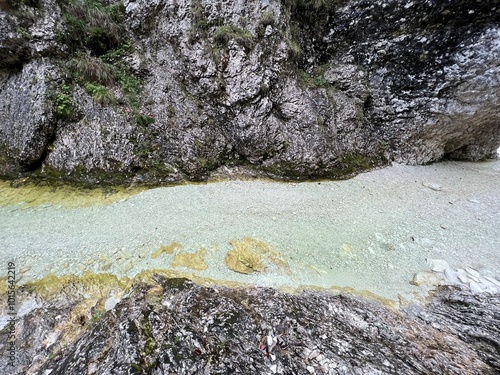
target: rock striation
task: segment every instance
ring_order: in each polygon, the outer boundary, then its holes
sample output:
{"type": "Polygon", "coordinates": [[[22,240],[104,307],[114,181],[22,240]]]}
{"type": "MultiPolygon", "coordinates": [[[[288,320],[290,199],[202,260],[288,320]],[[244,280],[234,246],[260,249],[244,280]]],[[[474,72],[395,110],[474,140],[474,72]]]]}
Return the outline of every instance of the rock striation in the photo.
{"type": "Polygon", "coordinates": [[[122,2],[53,0],[0,1],[0,173],[5,176],[34,175],[92,183],[105,182],[123,183],[198,180],[234,170],[281,178],[343,178],[392,161],[420,165],[446,158],[476,160],[494,156],[500,143],[500,8],[496,1],[447,0],[436,2],[416,0],[410,2],[367,0],[279,0],[235,2],[195,0],[126,0],[122,2]]]}

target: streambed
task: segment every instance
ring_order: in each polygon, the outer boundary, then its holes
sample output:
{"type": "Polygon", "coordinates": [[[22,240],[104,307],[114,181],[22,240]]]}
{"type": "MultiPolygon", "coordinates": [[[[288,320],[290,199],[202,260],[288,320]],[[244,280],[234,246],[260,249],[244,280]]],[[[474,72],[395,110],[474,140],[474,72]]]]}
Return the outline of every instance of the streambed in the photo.
{"type": "Polygon", "coordinates": [[[400,295],[409,299],[426,293],[426,287],[409,284],[415,274],[429,270],[427,259],[443,259],[454,269],[470,267],[489,277],[500,281],[500,160],[480,163],[445,162],[426,166],[406,166],[398,165],[362,174],[350,180],[294,183],[259,180],[232,180],[203,184],[183,185],[124,193],[98,191],[85,193],[85,200],[79,204],[80,194],[56,189],[49,194],[37,194],[36,187],[9,188],[3,184],[0,211],[0,263],[5,265],[0,271],[0,276],[7,276],[7,262],[15,261],[21,284],[47,275],[80,274],[87,272],[109,273],[131,277],[147,269],[169,269],[182,276],[194,275],[219,281],[286,288],[313,286],[324,288],[345,287],[368,291],[395,301],[400,295]],[[228,252],[233,250],[238,240],[261,244],[285,261],[287,265],[273,263],[269,257],[262,260],[264,268],[251,274],[244,274],[228,269],[225,260],[228,252]],[[197,253],[206,268],[179,261],[179,255],[197,253]],[[28,203],[26,189],[35,189],[28,203]],[[157,251],[163,247],[173,251],[157,251]]]}

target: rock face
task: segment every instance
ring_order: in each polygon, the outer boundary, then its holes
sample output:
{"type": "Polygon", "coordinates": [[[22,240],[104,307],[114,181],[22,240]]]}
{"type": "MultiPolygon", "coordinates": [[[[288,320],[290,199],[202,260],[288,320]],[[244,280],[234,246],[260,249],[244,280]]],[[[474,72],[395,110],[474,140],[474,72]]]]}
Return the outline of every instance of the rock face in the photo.
{"type": "Polygon", "coordinates": [[[0,1],[0,69],[0,173],[7,176],[31,173],[88,182],[167,181],[186,179],[205,179],[216,171],[249,170],[280,178],[342,178],[391,161],[415,164],[435,162],[445,157],[472,160],[493,156],[500,143],[500,8],[496,1],[443,0],[437,4],[423,0],[409,2],[366,0],[321,1],[281,0],[234,2],[194,0],[144,0],[102,3],[97,14],[82,0],[78,13],[68,0],[41,0],[24,2],[0,1]],[[108,34],[90,21],[95,18],[108,25],[108,34]]]}
{"type": "MultiPolygon", "coordinates": [[[[352,373],[415,374],[443,373],[462,374],[492,374],[500,372],[500,301],[499,296],[474,295],[454,288],[442,288],[426,306],[412,305],[402,310],[393,310],[375,302],[371,302],[347,295],[335,295],[308,290],[296,296],[270,289],[250,288],[202,287],[184,279],[170,279],[154,274],[150,280],[135,283],[121,298],[116,280],[102,284],[87,285],[75,279],[68,279],[57,287],[58,293],[48,293],[49,287],[19,289],[18,297],[23,299],[24,312],[17,323],[17,358],[10,374],[253,374],[348,374],[352,373]]],[[[0,331],[0,364],[7,366],[7,329],[0,331]]]]}

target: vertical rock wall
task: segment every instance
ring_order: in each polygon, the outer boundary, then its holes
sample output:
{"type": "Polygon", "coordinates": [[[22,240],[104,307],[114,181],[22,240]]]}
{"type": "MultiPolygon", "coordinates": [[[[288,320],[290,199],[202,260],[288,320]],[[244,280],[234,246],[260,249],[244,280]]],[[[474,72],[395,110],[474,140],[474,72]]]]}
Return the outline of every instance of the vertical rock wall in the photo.
{"type": "Polygon", "coordinates": [[[500,7],[493,1],[444,0],[438,4],[423,0],[409,2],[365,0],[335,1],[270,0],[261,2],[185,0],[124,1],[121,9],[117,1],[101,5],[120,30],[120,43],[103,45],[95,28],[87,30],[89,38],[77,48],[71,44],[71,5],[65,0],[39,0],[16,6],[7,1],[1,4],[0,28],[5,31],[0,42],[2,56],[0,98],[0,173],[11,177],[24,173],[90,182],[167,181],[206,178],[216,171],[227,173],[230,169],[287,178],[342,178],[393,161],[420,165],[448,157],[474,161],[493,156],[500,143],[500,7]],[[79,76],[68,62],[86,59],[96,64],[95,70],[112,69],[113,77],[105,82],[79,76]],[[134,99],[130,99],[131,82],[141,82],[134,99]],[[62,102],[63,113],[70,107],[71,115],[57,113],[62,102]],[[102,45],[88,44],[95,39],[102,45]]]}

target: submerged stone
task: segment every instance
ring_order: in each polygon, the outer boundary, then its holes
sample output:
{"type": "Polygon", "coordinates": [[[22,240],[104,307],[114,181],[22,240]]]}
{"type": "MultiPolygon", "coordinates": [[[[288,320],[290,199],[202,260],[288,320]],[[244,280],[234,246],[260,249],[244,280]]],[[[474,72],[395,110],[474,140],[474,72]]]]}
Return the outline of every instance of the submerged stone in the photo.
{"type": "Polygon", "coordinates": [[[200,248],[196,253],[179,253],[175,255],[170,266],[174,267],[178,267],[180,266],[196,270],[205,270],[209,267],[204,260],[204,258],[207,252],[204,248],[200,248]]]}
{"type": "Polygon", "coordinates": [[[246,274],[263,271],[266,267],[265,263],[272,264],[282,269],[288,269],[289,266],[286,260],[282,257],[280,253],[264,242],[250,237],[246,237],[242,239],[230,241],[233,249],[228,252],[225,261],[226,266],[233,271],[246,274]]]}
{"type": "Polygon", "coordinates": [[[151,255],[151,259],[155,259],[164,253],[169,255],[173,254],[177,250],[182,250],[183,246],[177,242],[173,242],[168,245],[163,245],[151,255]]]}

